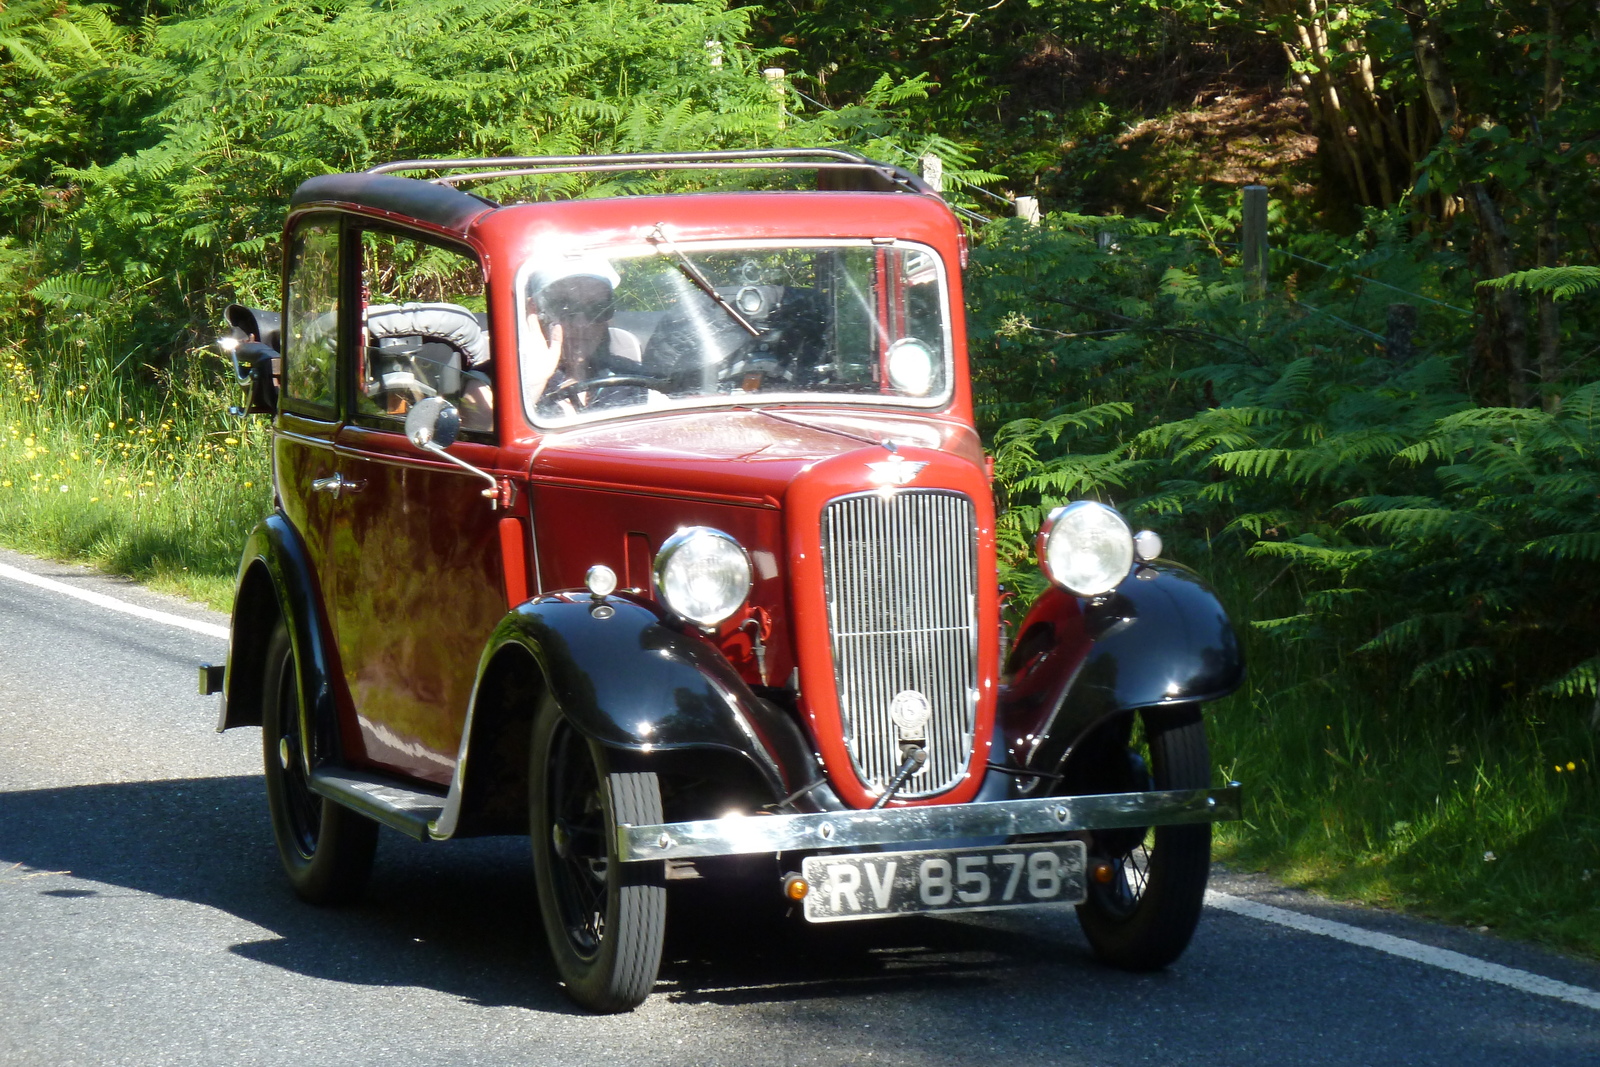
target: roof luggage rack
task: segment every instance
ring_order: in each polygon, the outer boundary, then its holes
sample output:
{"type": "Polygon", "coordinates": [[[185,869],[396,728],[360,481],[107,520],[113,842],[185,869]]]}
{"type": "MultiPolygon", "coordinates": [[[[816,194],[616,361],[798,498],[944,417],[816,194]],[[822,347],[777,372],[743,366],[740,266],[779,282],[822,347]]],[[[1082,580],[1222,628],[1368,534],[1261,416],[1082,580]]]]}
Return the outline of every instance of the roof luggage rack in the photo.
{"type": "Polygon", "coordinates": [[[453,187],[460,182],[552,174],[676,170],[784,170],[816,172],[818,189],[830,191],[898,191],[938,197],[939,193],[917,176],[907,170],[846,151],[834,149],[774,149],[569,156],[492,157],[436,160],[418,159],[389,162],[364,171],[372,176],[410,171],[468,171],[461,174],[445,174],[427,180],[433,184],[453,187]]]}

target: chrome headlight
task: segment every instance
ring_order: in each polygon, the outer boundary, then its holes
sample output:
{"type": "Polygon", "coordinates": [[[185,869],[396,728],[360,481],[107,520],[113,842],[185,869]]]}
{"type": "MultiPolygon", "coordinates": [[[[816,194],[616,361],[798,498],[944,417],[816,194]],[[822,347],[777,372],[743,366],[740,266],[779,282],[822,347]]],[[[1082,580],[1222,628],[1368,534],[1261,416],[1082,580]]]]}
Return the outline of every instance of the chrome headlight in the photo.
{"type": "Polygon", "coordinates": [[[752,583],[751,565],[743,548],[728,534],[708,527],[682,528],[665,542],[656,557],[654,568],[657,586],[667,607],[679,615],[703,627],[711,627],[732,615],[746,600],[752,583]]]}
{"type": "Polygon", "coordinates": [[[1052,511],[1041,528],[1037,543],[1038,556],[1044,572],[1055,583],[1080,596],[1097,596],[1111,591],[1126,577],[1134,561],[1133,537],[1125,520],[1111,507],[1092,501],[1077,501],[1052,511]]]}

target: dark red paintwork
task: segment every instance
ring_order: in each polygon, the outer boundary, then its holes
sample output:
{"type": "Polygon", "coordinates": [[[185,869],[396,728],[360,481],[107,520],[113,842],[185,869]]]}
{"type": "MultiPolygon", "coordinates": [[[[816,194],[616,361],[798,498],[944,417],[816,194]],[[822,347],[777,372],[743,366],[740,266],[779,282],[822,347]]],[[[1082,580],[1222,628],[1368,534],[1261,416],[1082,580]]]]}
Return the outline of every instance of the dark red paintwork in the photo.
{"type": "MultiPolygon", "coordinates": [[[[927,463],[913,487],[956,489],[977,505],[979,574],[995,573],[994,518],[984,454],[973,427],[959,269],[964,254],[959,225],[941,200],[901,193],[718,193],[557,202],[486,211],[457,233],[419,224],[412,228],[452,240],[479,256],[488,288],[497,397],[498,446],[460,442],[451,452],[510,482],[515,506],[494,512],[478,493],[484,483],[413,448],[398,431],[346,426],[312,441],[280,436],[277,454],[290,519],[309,536],[319,573],[340,573],[338,588],[322,590],[339,652],[347,759],[444,785],[456,760],[479,649],[517,595],[581,588],[588,567],[603,562],[628,586],[650,596],[648,562],[665,539],[682,526],[709,525],[733,535],[750,553],[756,578],[747,607],[711,636],[749,684],[785,686],[798,667],[803,718],[839,796],[852,806],[867,807],[873,798],[856,777],[844,744],[827,631],[817,518],[826,500],[875,487],[865,464],[885,459],[885,449],[861,440],[894,440],[903,456],[927,463]],[[925,411],[871,402],[785,405],[770,415],[746,406],[643,413],[551,433],[530,423],[520,405],[516,344],[521,298],[513,289],[517,268],[535,251],[642,244],[645,233],[664,222],[675,241],[893,238],[932,247],[945,262],[954,368],[949,403],[925,411]],[[302,492],[305,485],[334,471],[365,484],[337,501],[302,492]],[[751,641],[758,630],[766,648],[761,671],[751,641]]],[[[945,794],[903,803],[953,803],[973,799],[990,759],[998,677],[999,614],[996,590],[979,582],[979,694],[975,745],[967,776],[945,794]]],[[[401,223],[388,213],[347,204],[350,213],[401,223]]]]}

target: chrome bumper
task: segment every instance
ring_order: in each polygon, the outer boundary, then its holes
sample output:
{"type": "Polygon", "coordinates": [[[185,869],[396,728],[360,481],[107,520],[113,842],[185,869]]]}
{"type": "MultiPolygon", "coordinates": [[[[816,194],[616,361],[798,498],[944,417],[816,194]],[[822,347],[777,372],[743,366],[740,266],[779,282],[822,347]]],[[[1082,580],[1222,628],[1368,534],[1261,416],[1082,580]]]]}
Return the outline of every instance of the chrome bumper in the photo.
{"type": "Polygon", "coordinates": [[[1240,783],[1231,783],[1223,788],[1148,792],[784,815],[732,816],[713,820],[643,825],[620,825],[617,829],[618,856],[624,862],[863,847],[970,838],[1005,837],[1146,826],[1205,823],[1241,818],[1240,783]]]}

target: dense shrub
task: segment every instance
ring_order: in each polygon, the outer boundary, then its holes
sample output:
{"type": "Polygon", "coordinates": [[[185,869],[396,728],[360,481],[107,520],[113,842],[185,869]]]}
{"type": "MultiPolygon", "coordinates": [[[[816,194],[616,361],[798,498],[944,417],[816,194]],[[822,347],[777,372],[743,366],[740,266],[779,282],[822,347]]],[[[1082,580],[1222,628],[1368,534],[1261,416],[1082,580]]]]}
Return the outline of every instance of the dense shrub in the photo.
{"type": "Polygon", "coordinates": [[[1344,263],[1278,272],[1270,295],[1251,299],[1224,244],[1231,223],[1220,216],[1199,230],[1158,229],[1063,217],[1038,230],[1011,223],[993,229],[976,252],[974,337],[983,410],[993,426],[997,471],[1013,505],[1001,528],[1012,584],[1027,592],[1039,585],[1028,542],[1045,509],[1077,496],[1094,495],[1121,505],[1134,520],[1159,526],[1191,558],[1248,571],[1261,584],[1285,581],[1299,593],[1273,618],[1252,601],[1253,623],[1283,640],[1337,648],[1406,684],[1458,682],[1512,701],[1536,692],[1595,699],[1600,627],[1600,382],[1577,388],[1553,411],[1475,406],[1464,382],[1470,317],[1447,305],[1472,299],[1449,259],[1376,214],[1368,230],[1341,246],[1321,241],[1315,252],[1344,263]],[[1422,308],[1416,351],[1394,359],[1381,331],[1396,300],[1422,308]]]}

